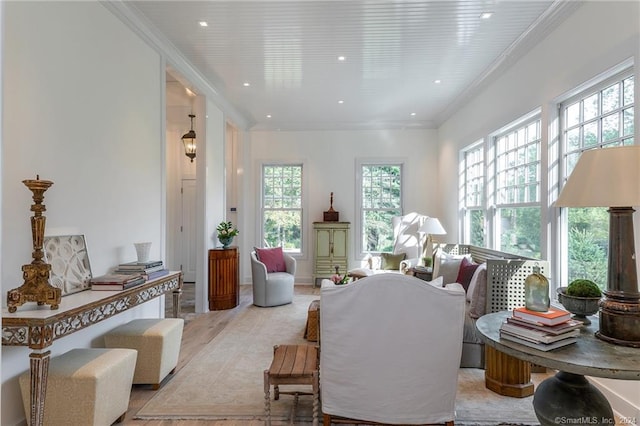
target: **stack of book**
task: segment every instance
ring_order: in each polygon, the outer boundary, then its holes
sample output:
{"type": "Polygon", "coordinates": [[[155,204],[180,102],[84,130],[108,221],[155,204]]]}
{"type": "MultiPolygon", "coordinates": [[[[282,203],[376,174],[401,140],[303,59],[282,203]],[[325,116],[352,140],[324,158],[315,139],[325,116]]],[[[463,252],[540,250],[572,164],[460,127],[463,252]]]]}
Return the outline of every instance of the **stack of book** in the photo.
{"type": "Polygon", "coordinates": [[[562,309],[552,308],[545,312],[538,312],[529,310],[523,307],[514,309],[511,317],[507,318],[500,328],[500,338],[512,341],[543,351],[547,351],[575,343],[580,332],[580,327],[584,324],[580,321],[571,319],[571,313],[562,309]]]}
{"type": "Polygon", "coordinates": [[[134,275],[138,274],[143,276],[147,280],[152,280],[168,274],[169,272],[164,266],[161,260],[156,261],[138,262],[129,262],[120,264],[117,269],[115,269],[114,273],[119,274],[125,274],[134,275]]]}
{"type": "Polygon", "coordinates": [[[118,291],[128,289],[137,286],[146,282],[145,278],[140,274],[108,274],[96,277],[90,279],[91,288],[92,290],[107,291],[111,291],[115,290],[118,291]]]}

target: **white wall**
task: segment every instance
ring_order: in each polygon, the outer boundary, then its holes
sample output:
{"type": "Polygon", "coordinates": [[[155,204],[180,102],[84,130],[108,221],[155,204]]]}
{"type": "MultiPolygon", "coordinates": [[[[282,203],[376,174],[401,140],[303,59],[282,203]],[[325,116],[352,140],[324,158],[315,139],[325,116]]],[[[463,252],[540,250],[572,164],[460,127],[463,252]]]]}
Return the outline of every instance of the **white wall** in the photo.
{"type": "MultiPolygon", "coordinates": [[[[443,216],[454,221],[458,214],[458,193],[457,180],[451,172],[458,169],[458,154],[459,150],[538,107],[542,108],[543,124],[555,108],[553,100],[630,57],[635,59],[635,99],[640,101],[640,11],[640,2],[583,2],[577,12],[485,90],[470,101],[439,128],[438,136],[440,147],[440,192],[437,197],[443,204],[443,216]]],[[[615,410],[629,418],[640,419],[640,381],[628,382],[594,379],[607,395],[615,410]]],[[[640,142],[640,118],[636,113],[635,122],[635,139],[640,142]]],[[[543,146],[547,147],[548,139],[547,134],[543,139],[543,146]]],[[[636,235],[640,229],[636,227],[636,235]]]]}
{"type": "MultiPolygon", "coordinates": [[[[21,265],[31,262],[31,243],[30,218],[31,193],[20,181],[37,176],[53,181],[54,185],[45,194],[47,233],[68,229],[86,235],[93,274],[102,274],[120,262],[136,259],[132,242],[143,240],[153,242],[151,257],[164,257],[165,234],[162,213],[164,209],[164,150],[163,109],[164,65],[159,55],[146,45],[98,2],[2,2],[4,7],[3,25],[3,54],[2,203],[1,280],[3,293],[22,284],[21,265]]],[[[17,424],[25,420],[16,377],[28,368],[28,350],[14,347],[2,347],[2,399],[1,422],[4,426],[17,424]]],[[[100,336],[109,329],[134,317],[163,315],[163,300],[157,299],[58,341],[51,347],[53,356],[75,347],[102,346],[100,336]]]]}
{"type": "MultiPolygon", "coordinates": [[[[356,159],[393,158],[405,161],[404,178],[404,212],[414,211],[431,216],[438,216],[441,212],[441,205],[434,193],[437,186],[438,169],[437,160],[438,156],[435,130],[374,130],[368,131],[300,131],[296,132],[252,131],[244,141],[243,184],[244,192],[243,208],[245,213],[241,228],[241,240],[245,249],[240,254],[248,259],[250,250],[255,246],[262,247],[257,235],[260,217],[259,203],[261,163],[270,161],[283,162],[304,162],[304,186],[306,203],[303,207],[303,222],[304,256],[298,259],[296,281],[310,283],[313,270],[313,252],[312,227],[313,221],[323,221],[323,212],[328,210],[330,205],[330,192],[334,193],[334,209],[338,211],[340,221],[351,222],[352,226],[349,257],[352,267],[359,265],[356,255],[355,233],[356,191],[355,185],[356,169],[356,159]]],[[[244,262],[241,274],[243,282],[251,283],[250,262],[244,262]]]]}

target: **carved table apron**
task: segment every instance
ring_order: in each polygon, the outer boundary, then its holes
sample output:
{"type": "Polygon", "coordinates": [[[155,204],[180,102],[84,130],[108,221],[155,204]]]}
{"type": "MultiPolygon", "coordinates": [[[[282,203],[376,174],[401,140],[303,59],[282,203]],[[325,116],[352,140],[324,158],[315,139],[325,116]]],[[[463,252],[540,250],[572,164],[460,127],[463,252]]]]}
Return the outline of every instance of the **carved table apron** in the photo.
{"type": "Polygon", "coordinates": [[[29,304],[18,308],[17,312],[11,313],[4,307],[2,315],[2,346],[27,346],[33,350],[30,356],[31,391],[30,396],[30,425],[43,426],[44,410],[44,398],[46,390],[50,351],[46,350],[56,340],[97,323],[169,292],[173,293],[173,317],[180,317],[180,301],[183,281],[182,272],[170,272],[169,274],[124,291],[84,291],[63,297],[58,310],[51,310],[50,306],[29,304]]]}

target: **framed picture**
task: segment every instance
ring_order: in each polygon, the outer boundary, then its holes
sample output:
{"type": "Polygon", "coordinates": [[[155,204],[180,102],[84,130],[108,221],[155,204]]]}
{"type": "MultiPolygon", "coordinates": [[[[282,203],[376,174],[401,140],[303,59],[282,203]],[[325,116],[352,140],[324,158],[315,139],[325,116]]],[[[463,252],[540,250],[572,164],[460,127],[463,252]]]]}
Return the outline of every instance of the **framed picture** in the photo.
{"type": "Polygon", "coordinates": [[[52,266],[50,277],[50,285],[62,289],[62,296],[90,289],[90,280],[92,276],[86,243],[84,235],[66,235],[64,236],[45,236],[43,244],[45,257],[45,261],[52,266]]]}

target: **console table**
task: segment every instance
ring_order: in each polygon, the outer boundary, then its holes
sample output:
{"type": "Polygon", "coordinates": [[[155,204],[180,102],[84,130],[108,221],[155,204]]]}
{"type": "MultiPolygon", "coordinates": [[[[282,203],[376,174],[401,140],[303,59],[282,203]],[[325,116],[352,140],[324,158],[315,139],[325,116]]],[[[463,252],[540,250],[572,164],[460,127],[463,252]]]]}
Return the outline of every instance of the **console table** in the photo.
{"type": "Polygon", "coordinates": [[[609,403],[601,392],[583,376],[588,376],[627,380],[640,380],[640,349],[611,344],[596,338],[594,334],[600,327],[597,319],[592,320],[592,324],[583,326],[577,342],[558,349],[545,352],[514,342],[500,339],[499,327],[512,312],[505,311],[484,315],[476,321],[476,326],[486,344],[502,352],[522,360],[558,370],[555,376],[545,379],[535,390],[533,404],[536,415],[543,426],[556,426],[560,423],[576,423],[590,419],[592,424],[614,424],[613,412],[609,403]]]}
{"type": "Polygon", "coordinates": [[[30,424],[39,426],[43,425],[44,411],[44,399],[46,391],[50,351],[46,349],[57,340],[167,293],[173,292],[173,313],[176,318],[180,313],[180,301],[183,281],[182,273],[178,271],[123,291],[84,291],[63,297],[58,309],[52,311],[48,305],[27,304],[20,307],[13,313],[9,313],[7,308],[3,308],[2,317],[2,346],[25,346],[31,348],[30,360],[31,386],[30,394],[31,402],[30,424]]]}

